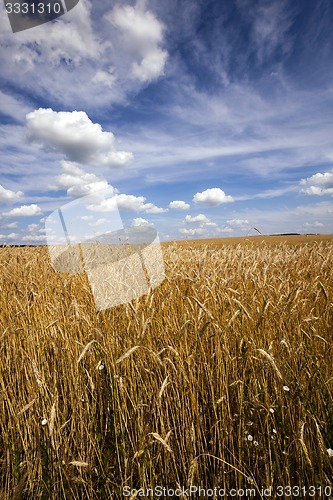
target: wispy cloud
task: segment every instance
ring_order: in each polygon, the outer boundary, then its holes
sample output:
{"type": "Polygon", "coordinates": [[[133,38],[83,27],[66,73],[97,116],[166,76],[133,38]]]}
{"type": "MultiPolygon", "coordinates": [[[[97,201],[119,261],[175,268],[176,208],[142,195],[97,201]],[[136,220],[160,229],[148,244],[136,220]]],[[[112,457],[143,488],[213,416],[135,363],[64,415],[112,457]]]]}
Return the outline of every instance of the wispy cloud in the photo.
{"type": "MultiPolygon", "coordinates": [[[[310,230],[308,224],[327,233],[332,228],[330,206],[333,185],[332,181],[333,149],[332,59],[333,39],[331,25],[333,6],[325,0],[306,4],[280,0],[266,1],[236,0],[225,2],[139,0],[109,3],[80,0],[77,7],[57,21],[13,35],[1,3],[0,10],[0,62],[2,70],[0,145],[0,201],[2,214],[12,213],[5,205],[15,203],[13,210],[25,213],[24,207],[36,206],[45,214],[73,199],[107,190],[110,198],[98,200],[103,212],[107,212],[117,200],[124,211],[138,213],[138,221],[150,213],[169,237],[243,233],[247,222],[267,232],[310,230]],[[192,209],[190,217],[197,218],[207,206],[209,221],[184,222],[184,211],[192,209]],[[318,196],[324,205],[317,204],[318,196]]],[[[40,227],[27,231],[24,217],[18,217],[16,230],[2,224],[1,232],[40,238],[40,227]]],[[[26,220],[37,224],[37,214],[26,220]]]]}
{"type": "Polygon", "coordinates": [[[135,6],[127,5],[116,5],[105,17],[109,22],[119,30],[121,34],[122,54],[126,48],[132,59],[131,66],[131,76],[143,82],[148,82],[163,75],[167,56],[167,52],[161,46],[163,39],[164,26],[151,11],[145,9],[146,2],[138,1],[135,6]]]}
{"type": "Polygon", "coordinates": [[[242,229],[242,230],[249,229],[249,221],[246,219],[230,219],[232,220],[227,220],[227,224],[231,227],[236,227],[242,229]]]}
{"type": "Polygon", "coordinates": [[[105,103],[125,102],[130,93],[138,90],[163,74],[168,52],[163,48],[164,34],[163,24],[141,1],[134,5],[117,4],[111,12],[109,4],[103,3],[98,7],[88,0],[81,0],[74,10],[52,23],[17,33],[13,37],[3,5],[0,23],[0,45],[3,49],[0,54],[0,63],[3,70],[3,75],[12,85],[23,84],[26,92],[44,99],[45,94],[54,102],[62,106],[90,109],[97,106],[102,108],[105,103]],[[75,85],[72,79],[75,71],[75,85]],[[121,41],[119,34],[123,34],[121,41]]]}
{"type": "Polygon", "coordinates": [[[267,60],[271,60],[274,55],[280,57],[285,56],[291,49],[293,38],[292,34],[289,32],[297,13],[296,7],[286,0],[276,0],[269,3],[259,2],[256,6],[247,1],[243,3],[247,15],[253,18],[253,22],[251,32],[256,51],[258,62],[262,63],[267,60]]]}

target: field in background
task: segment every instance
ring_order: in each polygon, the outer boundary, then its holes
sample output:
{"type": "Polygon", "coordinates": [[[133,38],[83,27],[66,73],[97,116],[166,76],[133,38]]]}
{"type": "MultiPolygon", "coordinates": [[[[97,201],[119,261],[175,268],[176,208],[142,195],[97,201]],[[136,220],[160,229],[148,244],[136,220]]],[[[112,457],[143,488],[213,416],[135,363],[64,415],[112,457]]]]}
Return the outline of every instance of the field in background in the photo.
{"type": "Polygon", "coordinates": [[[327,450],[333,447],[333,385],[332,362],[333,321],[333,242],[330,237],[318,239],[308,236],[305,242],[288,237],[288,245],[279,237],[276,245],[270,237],[249,237],[247,242],[186,242],[163,245],[167,277],[160,287],[140,299],[113,309],[97,312],[86,275],[57,274],[51,266],[46,248],[0,248],[0,285],[2,302],[0,320],[0,499],[99,499],[122,498],[122,488],[153,488],[158,485],[172,488],[194,485],[210,488],[256,488],[258,499],[262,487],[285,485],[332,486],[333,458],[327,450]]]}
{"type": "MultiPolygon", "coordinates": [[[[215,238],[191,240],[184,240],[173,242],[174,243],[186,246],[196,247],[206,245],[217,247],[240,244],[245,245],[259,245],[263,244],[276,245],[282,244],[293,245],[299,245],[304,243],[333,241],[333,234],[327,234],[318,235],[314,234],[300,234],[298,235],[279,235],[263,236],[259,235],[243,237],[235,237],[215,238]]],[[[162,243],[162,245],[168,246],[170,243],[162,243]]]]}

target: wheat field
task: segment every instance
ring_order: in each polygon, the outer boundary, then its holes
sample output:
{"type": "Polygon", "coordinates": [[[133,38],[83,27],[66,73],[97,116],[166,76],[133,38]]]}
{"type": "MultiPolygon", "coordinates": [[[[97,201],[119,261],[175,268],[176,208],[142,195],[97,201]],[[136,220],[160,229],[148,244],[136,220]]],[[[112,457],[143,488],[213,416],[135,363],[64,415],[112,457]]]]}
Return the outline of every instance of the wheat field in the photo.
{"type": "Polygon", "coordinates": [[[332,360],[333,323],[333,240],[323,241],[310,240],[287,244],[280,240],[271,244],[265,241],[229,244],[164,244],[165,280],[158,288],[128,304],[97,312],[86,275],[57,274],[50,264],[47,248],[0,248],[0,282],[2,302],[0,318],[0,499],[101,499],[122,498],[125,485],[136,491],[161,485],[172,488],[196,485],[206,488],[254,488],[258,499],[263,487],[295,485],[333,485],[333,383],[332,360]]]}

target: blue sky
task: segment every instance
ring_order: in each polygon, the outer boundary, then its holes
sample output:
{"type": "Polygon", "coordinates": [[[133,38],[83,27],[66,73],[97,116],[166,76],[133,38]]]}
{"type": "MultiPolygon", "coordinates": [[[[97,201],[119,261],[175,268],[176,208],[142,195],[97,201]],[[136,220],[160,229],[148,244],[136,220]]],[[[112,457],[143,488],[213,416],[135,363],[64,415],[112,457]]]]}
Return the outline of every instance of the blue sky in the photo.
{"type": "Polygon", "coordinates": [[[97,1],[82,0],[72,11],[54,21],[13,35],[4,7],[0,4],[0,243],[52,243],[52,229],[45,227],[45,219],[53,211],[87,195],[96,197],[90,204],[91,218],[84,210],[82,215],[88,236],[106,231],[116,204],[126,225],[137,227],[153,224],[163,240],[191,238],[222,237],[255,234],[254,226],[264,234],[287,232],[314,233],[333,233],[333,3],[329,0],[177,0],[97,1]]]}

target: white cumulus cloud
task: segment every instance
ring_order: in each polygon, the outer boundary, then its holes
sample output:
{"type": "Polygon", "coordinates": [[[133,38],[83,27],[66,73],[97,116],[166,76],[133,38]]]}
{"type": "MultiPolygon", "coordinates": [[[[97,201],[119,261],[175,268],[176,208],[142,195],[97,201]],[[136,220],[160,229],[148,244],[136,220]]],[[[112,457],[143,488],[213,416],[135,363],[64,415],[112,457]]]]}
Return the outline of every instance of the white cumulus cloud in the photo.
{"type": "Polygon", "coordinates": [[[203,214],[199,214],[196,216],[186,215],[185,220],[186,223],[208,223],[211,221],[203,214]]]}
{"type": "Polygon", "coordinates": [[[176,200],[169,203],[169,208],[173,209],[186,210],[190,208],[190,205],[187,203],[181,200],[176,200]]]}
{"type": "Polygon", "coordinates": [[[137,196],[125,194],[116,194],[115,196],[101,200],[98,204],[88,206],[90,210],[104,212],[113,211],[117,209],[120,209],[128,211],[132,211],[148,213],[161,213],[166,211],[166,209],[158,207],[151,203],[145,203],[146,198],[142,196],[137,196]]]}
{"type": "Polygon", "coordinates": [[[181,234],[194,236],[197,235],[201,235],[206,233],[206,229],[203,227],[200,227],[196,228],[180,228],[179,231],[181,234]]]}
{"type": "Polygon", "coordinates": [[[194,203],[202,204],[211,206],[215,206],[219,205],[223,203],[233,202],[235,200],[230,196],[225,194],[223,190],[219,188],[211,188],[199,193],[199,192],[194,195],[193,200],[194,203]]]}
{"type": "Polygon", "coordinates": [[[46,237],[43,235],[31,234],[29,234],[22,237],[22,241],[29,242],[38,242],[36,241],[42,242],[46,241],[46,237]]]}
{"type": "Polygon", "coordinates": [[[1,184],[0,187],[0,202],[10,202],[17,201],[23,194],[23,192],[19,191],[15,192],[8,189],[5,189],[1,184]]]}
{"type": "Polygon", "coordinates": [[[320,195],[318,196],[327,195],[333,195],[333,172],[327,172],[323,173],[317,173],[307,178],[301,180],[300,183],[301,186],[305,186],[301,189],[301,192],[306,194],[313,195],[320,195]]]}
{"type": "Polygon", "coordinates": [[[41,214],[41,210],[39,206],[35,204],[30,204],[32,205],[23,205],[20,207],[14,208],[8,212],[6,212],[2,213],[2,216],[6,217],[27,216],[32,216],[41,214]]]}
{"type": "Polygon", "coordinates": [[[10,240],[16,240],[19,236],[19,234],[17,233],[11,233],[7,235],[6,238],[10,240]]]}
{"type": "Polygon", "coordinates": [[[88,225],[92,227],[97,227],[105,224],[109,222],[108,219],[102,218],[97,219],[95,222],[90,222],[88,225]]]}
{"type": "Polygon", "coordinates": [[[165,209],[158,207],[151,203],[145,203],[146,198],[142,196],[135,197],[137,196],[124,194],[120,194],[115,196],[117,204],[120,209],[130,210],[134,210],[139,212],[152,213],[161,213],[166,211],[165,209]]]}
{"type": "Polygon", "coordinates": [[[114,194],[118,192],[114,187],[109,184],[105,179],[98,177],[94,174],[86,172],[74,163],[66,161],[61,161],[62,173],[56,177],[56,185],[52,187],[55,189],[67,189],[67,194],[72,197],[76,198],[97,193],[100,191],[105,190],[110,194],[114,194]]]}
{"type": "Polygon", "coordinates": [[[93,166],[122,167],[127,165],[133,158],[133,153],[124,151],[117,151],[115,147],[115,138],[112,132],[107,132],[103,130],[100,124],[92,122],[85,112],[81,111],[77,111],[67,112],[63,111],[57,112],[49,108],[47,109],[41,108],[26,115],[27,125],[27,139],[32,142],[36,142],[40,144],[47,150],[59,152],[65,155],[68,160],[93,166]]]}
{"type": "Polygon", "coordinates": [[[146,219],[142,218],[138,217],[140,218],[137,218],[133,219],[132,224],[133,227],[139,227],[152,225],[146,219]]]}
{"type": "Polygon", "coordinates": [[[1,224],[0,227],[3,229],[13,229],[17,227],[17,222],[11,222],[13,223],[1,224]]]}
{"type": "Polygon", "coordinates": [[[209,230],[217,228],[217,224],[209,219],[205,214],[199,214],[195,216],[187,215],[184,220],[185,224],[193,224],[197,227],[187,228],[179,228],[179,232],[186,235],[191,235],[195,236],[196,235],[211,234],[209,230]]]}

